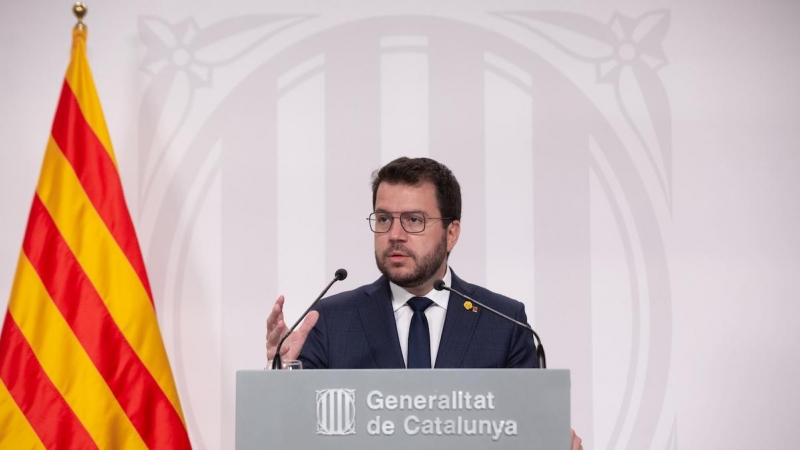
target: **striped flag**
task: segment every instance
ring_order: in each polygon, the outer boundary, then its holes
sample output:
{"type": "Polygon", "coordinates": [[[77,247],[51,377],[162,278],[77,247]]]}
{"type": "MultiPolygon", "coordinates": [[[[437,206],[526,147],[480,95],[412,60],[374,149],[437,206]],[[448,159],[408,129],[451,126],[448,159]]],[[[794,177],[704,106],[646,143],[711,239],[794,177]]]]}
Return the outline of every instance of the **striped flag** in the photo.
{"type": "Polygon", "coordinates": [[[47,147],[21,251],[10,300],[0,336],[0,449],[190,449],[185,422],[157,321],[149,283],[133,225],[127,209],[112,147],[86,56],[86,29],[78,26],[73,32],[72,54],[47,147]]]}

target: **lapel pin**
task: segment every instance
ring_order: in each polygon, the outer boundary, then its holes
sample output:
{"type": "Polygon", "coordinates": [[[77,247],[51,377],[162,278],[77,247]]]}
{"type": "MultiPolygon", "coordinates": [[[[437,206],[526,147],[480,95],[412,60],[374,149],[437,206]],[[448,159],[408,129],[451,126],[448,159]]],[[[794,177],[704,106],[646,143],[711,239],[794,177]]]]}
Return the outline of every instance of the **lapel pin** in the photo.
{"type": "Polygon", "coordinates": [[[472,302],[468,301],[465,301],[463,305],[466,311],[467,310],[473,309],[473,305],[472,302]]]}
{"type": "Polygon", "coordinates": [[[472,308],[472,311],[475,313],[479,312],[478,311],[478,307],[476,306],[472,308]]]}

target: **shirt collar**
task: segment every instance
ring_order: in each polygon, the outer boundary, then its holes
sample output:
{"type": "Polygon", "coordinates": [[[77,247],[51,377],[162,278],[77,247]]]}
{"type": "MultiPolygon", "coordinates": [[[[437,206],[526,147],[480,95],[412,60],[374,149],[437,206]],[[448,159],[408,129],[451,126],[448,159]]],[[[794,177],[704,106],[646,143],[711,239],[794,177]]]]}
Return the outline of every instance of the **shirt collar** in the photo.
{"type": "MultiPolygon", "coordinates": [[[[393,312],[395,312],[405,305],[408,300],[416,296],[403,288],[390,281],[390,287],[392,295],[393,312]]],[[[450,292],[446,290],[438,291],[433,289],[423,296],[433,301],[435,305],[438,305],[446,310],[449,302],[450,292]]],[[[443,280],[447,286],[450,286],[452,277],[449,265],[443,280]]]]}

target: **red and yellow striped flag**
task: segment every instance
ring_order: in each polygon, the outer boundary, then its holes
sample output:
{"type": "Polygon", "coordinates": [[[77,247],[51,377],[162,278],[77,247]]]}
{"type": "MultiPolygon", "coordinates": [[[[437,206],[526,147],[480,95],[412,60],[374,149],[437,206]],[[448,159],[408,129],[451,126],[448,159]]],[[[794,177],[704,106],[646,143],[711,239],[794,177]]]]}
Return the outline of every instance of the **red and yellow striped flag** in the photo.
{"type": "Polygon", "coordinates": [[[0,340],[0,449],[190,449],[190,445],[182,411],[158,325],[146,270],[123,194],[116,162],[86,56],[86,30],[75,27],[72,53],[32,206],[0,340]]]}

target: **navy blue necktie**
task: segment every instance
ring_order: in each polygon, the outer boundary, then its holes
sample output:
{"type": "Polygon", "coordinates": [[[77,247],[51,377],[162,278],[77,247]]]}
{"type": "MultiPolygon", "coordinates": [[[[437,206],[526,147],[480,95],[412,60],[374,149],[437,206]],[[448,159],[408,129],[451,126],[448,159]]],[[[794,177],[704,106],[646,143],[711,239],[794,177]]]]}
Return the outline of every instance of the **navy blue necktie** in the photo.
{"type": "Polygon", "coordinates": [[[433,301],[424,297],[413,297],[406,302],[413,311],[409,330],[407,368],[431,368],[431,359],[430,336],[428,323],[424,311],[433,304],[433,301]]]}

